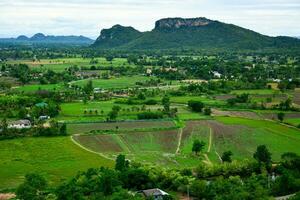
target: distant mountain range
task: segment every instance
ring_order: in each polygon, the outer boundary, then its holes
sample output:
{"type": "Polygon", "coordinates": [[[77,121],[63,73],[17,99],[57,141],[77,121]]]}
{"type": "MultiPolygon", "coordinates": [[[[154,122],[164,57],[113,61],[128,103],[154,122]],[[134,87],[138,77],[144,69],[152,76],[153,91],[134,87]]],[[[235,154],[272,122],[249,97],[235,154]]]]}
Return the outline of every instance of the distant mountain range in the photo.
{"type": "Polygon", "coordinates": [[[160,50],[165,49],[246,49],[253,50],[269,48],[289,48],[293,47],[300,48],[300,40],[295,38],[282,36],[278,37],[272,37],[260,34],[251,30],[246,29],[232,24],[228,24],[216,21],[201,17],[203,18],[191,18],[187,19],[181,18],[167,18],[159,20],[155,23],[155,28],[151,31],[145,32],[141,32],[131,27],[125,27],[120,25],[116,25],[109,29],[102,30],[100,35],[92,46],[93,48],[108,49],[143,50],[156,49],[160,50]]]}
{"type": "Polygon", "coordinates": [[[91,39],[83,36],[47,36],[41,33],[38,33],[33,36],[29,38],[29,37],[22,35],[16,38],[4,38],[0,39],[0,42],[5,43],[5,42],[8,43],[27,44],[64,44],[83,45],[89,45],[93,44],[94,40],[91,39]]]}

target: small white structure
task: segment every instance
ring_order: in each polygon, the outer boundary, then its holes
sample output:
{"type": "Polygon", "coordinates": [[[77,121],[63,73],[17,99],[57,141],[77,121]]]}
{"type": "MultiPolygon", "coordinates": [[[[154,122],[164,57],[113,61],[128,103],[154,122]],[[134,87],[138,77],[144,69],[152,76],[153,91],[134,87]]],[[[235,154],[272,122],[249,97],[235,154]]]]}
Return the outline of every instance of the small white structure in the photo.
{"type": "Polygon", "coordinates": [[[157,188],[153,189],[143,190],[138,193],[144,194],[143,195],[147,198],[153,198],[155,200],[163,200],[164,195],[165,196],[169,196],[169,194],[157,188]]]}
{"type": "Polygon", "coordinates": [[[46,115],[42,116],[39,116],[39,120],[45,120],[50,119],[50,116],[46,115]]]}
{"type": "Polygon", "coordinates": [[[19,121],[15,121],[9,124],[8,127],[9,128],[22,129],[27,128],[31,128],[31,122],[28,120],[17,120],[19,121]]]}
{"type": "Polygon", "coordinates": [[[146,71],[147,76],[148,75],[151,75],[152,73],[152,69],[149,69],[149,67],[146,71]]]}
{"type": "Polygon", "coordinates": [[[215,71],[211,72],[213,73],[214,78],[219,78],[217,79],[221,78],[222,74],[218,73],[220,72],[215,71]]]}

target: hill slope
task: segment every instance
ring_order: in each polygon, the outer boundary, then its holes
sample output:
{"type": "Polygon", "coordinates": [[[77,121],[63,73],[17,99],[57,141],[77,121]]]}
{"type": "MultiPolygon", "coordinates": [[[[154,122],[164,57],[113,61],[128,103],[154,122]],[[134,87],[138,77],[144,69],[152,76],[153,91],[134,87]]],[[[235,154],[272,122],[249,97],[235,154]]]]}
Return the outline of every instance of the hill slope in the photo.
{"type": "Polygon", "coordinates": [[[176,49],[180,48],[191,49],[207,49],[218,48],[241,49],[255,49],[270,48],[293,47],[300,47],[300,40],[288,37],[269,37],[250,30],[233,25],[211,20],[204,18],[193,18],[189,19],[179,18],[167,18],[156,21],[154,30],[147,32],[139,32],[131,27],[124,28],[124,27],[117,29],[114,27],[110,29],[103,30],[100,36],[94,44],[93,46],[98,48],[109,49],[113,48],[118,49],[136,49],[140,50],[155,49],[176,49]],[[111,37],[107,40],[107,36],[115,36],[116,37],[111,37]]]}
{"type": "Polygon", "coordinates": [[[125,27],[120,25],[116,25],[109,29],[104,29],[101,31],[101,35],[97,39],[93,45],[93,46],[103,48],[110,48],[119,47],[128,43],[138,38],[143,35],[142,33],[131,27],[125,27]]]}

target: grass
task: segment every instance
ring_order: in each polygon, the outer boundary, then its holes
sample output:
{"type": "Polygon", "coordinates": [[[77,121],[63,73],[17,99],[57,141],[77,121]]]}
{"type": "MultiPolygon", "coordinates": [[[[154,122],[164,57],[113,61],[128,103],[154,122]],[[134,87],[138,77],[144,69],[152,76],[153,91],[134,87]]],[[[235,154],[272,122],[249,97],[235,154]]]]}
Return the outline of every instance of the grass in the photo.
{"type": "MultiPolygon", "coordinates": [[[[221,100],[215,100],[206,96],[171,96],[170,99],[171,102],[177,104],[186,104],[191,100],[200,101],[204,103],[205,105],[212,106],[221,106],[226,105],[226,102],[221,100]]],[[[155,99],[159,101],[161,101],[161,97],[156,97],[155,99]]]]}
{"type": "Polygon", "coordinates": [[[235,90],[230,93],[233,94],[239,95],[244,93],[251,94],[279,94],[280,92],[279,90],[267,89],[256,89],[252,90],[235,90]]]}
{"type": "Polygon", "coordinates": [[[285,119],[284,122],[291,124],[295,126],[300,126],[300,118],[291,118],[289,119],[285,119]]]}
{"type": "Polygon", "coordinates": [[[39,84],[33,84],[31,85],[27,85],[21,86],[14,88],[16,90],[22,92],[34,92],[40,90],[47,90],[49,91],[62,90],[64,89],[64,85],[62,84],[49,84],[45,85],[39,84]]]}
{"type": "Polygon", "coordinates": [[[98,155],[90,153],[73,144],[69,137],[55,137],[51,138],[26,138],[7,140],[0,141],[0,158],[1,156],[0,165],[0,189],[13,188],[19,185],[23,180],[25,174],[32,172],[36,172],[41,174],[47,178],[50,182],[50,185],[55,185],[75,175],[78,171],[82,171],[92,167],[96,168],[102,166],[106,166],[110,167],[113,165],[112,161],[103,158],[98,155]]]}
{"type": "MultiPolygon", "coordinates": [[[[93,85],[95,88],[108,89],[120,89],[124,88],[135,87],[136,86],[136,82],[141,82],[152,79],[149,77],[144,76],[140,76],[136,75],[138,76],[130,76],[132,77],[126,76],[118,78],[104,79],[92,79],[93,85]]],[[[71,82],[71,84],[82,86],[86,85],[89,79],[85,79],[83,80],[82,80],[71,82]]]]}
{"type": "MultiPolygon", "coordinates": [[[[249,128],[247,129],[240,129],[239,134],[234,136],[235,137],[230,139],[232,140],[227,142],[234,146],[236,142],[239,143],[245,151],[245,155],[251,155],[255,150],[258,145],[266,145],[270,150],[272,154],[275,161],[279,160],[282,153],[289,152],[294,152],[300,154],[300,149],[297,147],[300,143],[300,133],[299,129],[291,128],[272,121],[256,120],[252,120],[243,118],[221,117],[217,117],[217,120],[227,125],[241,125],[249,128]]],[[[241,153],[241,149],[239,146],[239,150],[235,152],[241,153]]],[[[244,155],[240,155],[241,158],[244,155]]]]}

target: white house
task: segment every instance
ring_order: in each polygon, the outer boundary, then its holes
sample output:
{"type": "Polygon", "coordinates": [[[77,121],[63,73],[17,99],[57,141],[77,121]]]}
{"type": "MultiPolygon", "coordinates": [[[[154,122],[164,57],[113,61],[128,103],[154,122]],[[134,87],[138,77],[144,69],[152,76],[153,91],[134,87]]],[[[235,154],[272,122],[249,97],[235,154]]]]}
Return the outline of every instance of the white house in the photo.
{"type": "Polygon", "coordinates": [[[31,122],[28,120],[19,120],[17,121],[16,121],[9,123],[8,128],[14,128],[18,129],[31,128],[31,122]]]}

